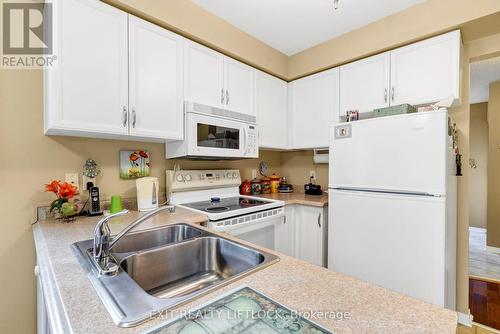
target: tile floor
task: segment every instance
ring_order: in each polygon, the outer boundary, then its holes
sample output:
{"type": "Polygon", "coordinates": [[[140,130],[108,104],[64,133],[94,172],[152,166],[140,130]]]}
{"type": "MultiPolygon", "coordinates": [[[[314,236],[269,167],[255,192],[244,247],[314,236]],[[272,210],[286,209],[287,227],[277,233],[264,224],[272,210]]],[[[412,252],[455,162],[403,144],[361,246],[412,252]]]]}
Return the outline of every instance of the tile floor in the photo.
{"type": "Polygon", "coordinates": [[[500,254],[493,253],[486,250],[486,229],[473,227],[469,227],[469,272],[471,276],[485,278],[500,281],[500,254]]]}

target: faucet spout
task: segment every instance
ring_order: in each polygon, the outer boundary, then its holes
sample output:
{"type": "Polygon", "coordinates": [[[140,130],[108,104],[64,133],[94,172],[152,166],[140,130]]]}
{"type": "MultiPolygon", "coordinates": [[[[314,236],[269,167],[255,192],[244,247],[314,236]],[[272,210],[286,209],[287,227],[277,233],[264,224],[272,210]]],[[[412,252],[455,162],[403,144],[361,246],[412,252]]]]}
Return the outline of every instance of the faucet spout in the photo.
{"type": "Polygon", "coordinates": [[[160,212],[164,211],[175,212],[175,206],[166,205],[149,212],[138,218],[126,227],[111,240],[111,231],[107,222],[113,218],[127,214],[130,211],[124,210],[103,218],[97,224],[94,231],[94,238],[92,254],[94,262],[97,264],[100,274],[115,274],[118,270],[118,265],[112,261],[110,261],[110,250],[118,241],[134,228],[160,212]]]}

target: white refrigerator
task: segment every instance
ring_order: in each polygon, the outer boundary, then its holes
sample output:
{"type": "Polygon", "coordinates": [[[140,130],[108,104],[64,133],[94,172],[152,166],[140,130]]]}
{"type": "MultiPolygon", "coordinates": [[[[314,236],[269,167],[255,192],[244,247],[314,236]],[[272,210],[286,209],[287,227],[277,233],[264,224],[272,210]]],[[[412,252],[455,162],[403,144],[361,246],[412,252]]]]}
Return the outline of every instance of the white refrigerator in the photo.
{"type": "Polygon", "coordinates": [[[447,110],[375,118],[340,124],[331,128],[330,146],[328,259],[328,267],[337,272],[343,273],[419,299],[455,310],[456,268],[456,213],[457,193],[455,160],[452,149],[452,141],[448,133],[448,115],[447,110]]]}

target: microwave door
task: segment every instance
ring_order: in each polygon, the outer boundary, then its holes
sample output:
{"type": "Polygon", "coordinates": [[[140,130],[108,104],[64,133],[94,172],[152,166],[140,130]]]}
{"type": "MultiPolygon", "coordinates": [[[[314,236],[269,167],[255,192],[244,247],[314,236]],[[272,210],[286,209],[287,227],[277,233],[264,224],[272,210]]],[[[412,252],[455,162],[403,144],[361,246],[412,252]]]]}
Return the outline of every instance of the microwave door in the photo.
{"type": "Polygon", "coordinates": [[[189,142],[190,144],[190,155],[197,156],[225,157],[230,158],[244,156],[245,134],[244,126],[239,122],[202,115],[196,114],[192,114],[188,116],[189,118],[188,123],[190,134],[189,142]]]}

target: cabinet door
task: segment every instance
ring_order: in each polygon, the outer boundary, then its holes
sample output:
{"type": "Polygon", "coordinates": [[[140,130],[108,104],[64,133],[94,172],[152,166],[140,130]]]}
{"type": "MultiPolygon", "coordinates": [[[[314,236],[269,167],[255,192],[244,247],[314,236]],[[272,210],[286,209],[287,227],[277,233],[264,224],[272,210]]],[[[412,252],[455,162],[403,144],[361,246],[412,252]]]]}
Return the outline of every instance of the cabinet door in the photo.
{"type": "Polygon", "coordinates": [[[390,53],[384,53],[379,55],[374,56],[342,66],[341,65],[339,74],[340,78],[340,107],[339,112],[340,116],[346,116],[346,111],[353,110],[359,110],[360,113],[369,112],[374,109],[389,106],[389,89],[390,67],[390,53]]]}
{"type": "Polygon", "coordinates": [[[292,149],[297,149],[320,148],[329,146],[329,127],[334,124],[338,118],[338,103],[339,83],[338,68],[333,69],[293,81],[289,87],[289,97],[291,112],[289,113],[290,119],[290,128],[289,137],[292,149]]]}
{"type": "Polygon", "coordinates": [[[255,86],[255,69],[231,58],[225,57],[224,60],[224,70],[225,106],[229,109],[241,113],[251,115],[255,115],[255,96],[254,92],[255,86]]]}
{"type": "Polygon", "coordinates": [[[289,256],[295,256],[295,241],[294,237],[295,233],[295,223],[294,216],[295,206],[285,206],[285,218],[281,224],[277,225],[276,230],[276,235],[275,250],[289,256]]]}
{"type": "Polygon", "coordinates": [[[460,97],[459,92],[460,60],[460,52],[461,44],[459,31],[454,31],[449,33],[416,43],[391,51],[391,104],[396,105],[406,103],[416,105],[435,102],[452,96],[457,102],[460,97]]]}
{"type": "Polygon", "coordinates": [[[256,77],[256,113],[259,130],[259,144],[261,148],[283,149],[287,149],[287,83],[268,74],[258,71],[256,77]]]}
{"type": "Polygon", "coordinates": [[[182,84],[182,55],[183,39],[178,35],[172,33],[160,27],[130,15],[129,22],[129,68],[130,82],[129,86],[130,92],[130,135],[161,140],[170,139],[183,139],[183,107],[182,84]]]}
{"type": "Polygon", "coordinates": [[[126,120],[128,101],[127,15],[126,13],[99,1],[87,0],[60,0],[56,19],[59,29],[55,29],[57,39],[59,63],[57,69],[45,70],[45,125],[47,134],[83,135],[88,134],[99,137],[118,135],[126,135],[128,131],[126,120]]]}
{"type": "Polygon", "coordinates": [[[184,54],[184,83],[185,87],[184,92],[186,101],[189,101],[219,107],[225,105],[225,93],[223,90],[223,55],[201,45],[186,40],[184,54]]]}
{"type": "Polygon", "coordinates": [[[325,224],[326,220],[324,216],[323,208],[307,206],[297,206],[294,213],[295,227],[295,256],[300,259],[319,266],[324,266],[326,262],[324,257],[325,255],[324,247],[325,243],[324,240],[326,235],[324,232],[326,228],[325,224]]]}

